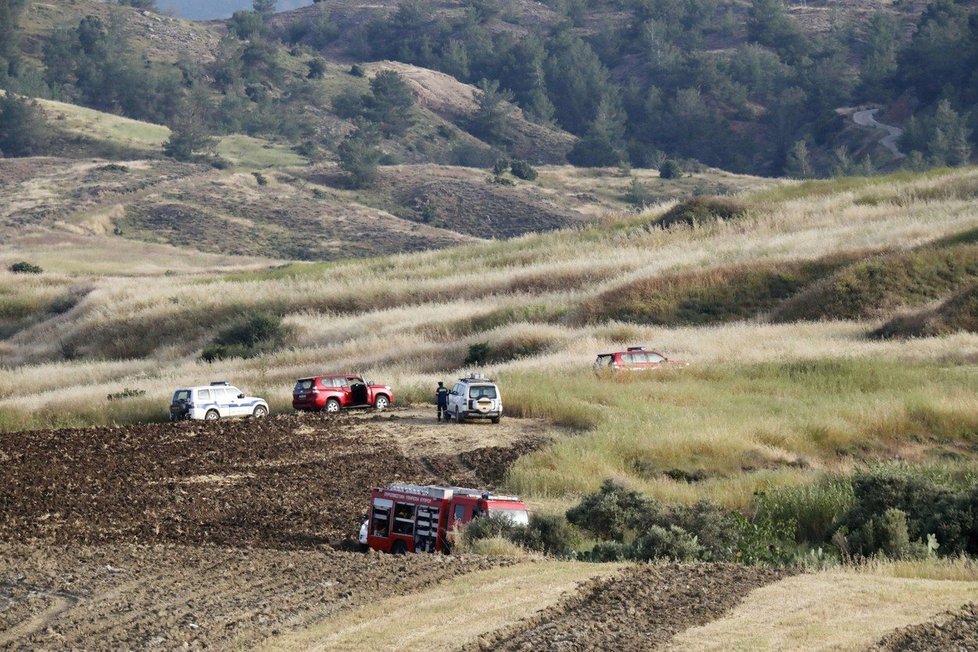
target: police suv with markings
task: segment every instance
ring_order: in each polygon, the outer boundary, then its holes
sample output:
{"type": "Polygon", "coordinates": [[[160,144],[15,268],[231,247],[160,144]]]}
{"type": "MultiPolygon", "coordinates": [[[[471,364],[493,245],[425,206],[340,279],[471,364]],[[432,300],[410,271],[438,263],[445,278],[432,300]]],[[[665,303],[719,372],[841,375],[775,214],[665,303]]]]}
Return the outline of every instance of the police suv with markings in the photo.
{"type": "Polygon", "coordinates": [[[176,389],[170,407],[170,420],[174,421],[183,419],[216,420],[222,418],[251,416],[257,418],[265,417],[269,411],[268,403],[262,398],[247,396],[237,388],[224,381],[218,381],[206,386],[202,386],[176,389]]]}

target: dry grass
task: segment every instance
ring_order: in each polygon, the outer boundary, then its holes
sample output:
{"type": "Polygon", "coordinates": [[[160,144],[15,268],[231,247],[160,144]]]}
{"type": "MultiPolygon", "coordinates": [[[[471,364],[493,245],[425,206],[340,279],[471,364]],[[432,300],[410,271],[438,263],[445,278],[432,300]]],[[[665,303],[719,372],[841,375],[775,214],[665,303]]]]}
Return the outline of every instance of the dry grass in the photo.
{"type": "Polygon", "coordinates": [[[668,650],[850,650],[867,648],[893,629],[927,621],[946,611],[978,598],[978,581],[944,581],[876,576],[835,570],[826,572],[796,576],[754,591],[729,615],[706,625],[685,631],[674,638],[668,650]]]}
{"type": "Polygon", "coordinates": [[[90,261],[104,273],[17,280],[8,300],[13,306],[49,281],[51,297],[82,284],[91,289],[68,314],[30,324],[0,345],[0,360],[10,371],[0,383],[0,407],[9,429],[24,423],[39,426],[73,414],[78,422],[158,418],[173,387],[225,378],[254,393],[265,393],[276,409],[287,409],[293,379],[314,372],[358,370],[395,385],[400,400],[426,400],[435,381],[464,370],[470,345],[485,344],[497,355],[486,371],[501,378],[510,415],[545,416],[584,432],[520,462],[510,485],[536,500],[567,501],[614,476],[664,499],[688,501],[704,495],[741,508],[759,487],[801,483],[821,469],[838,469],[856,460],[929,453],[902,433],[903,426],[921,427],[920,414],[938,415],[923,422],[956,428],[975,406],[973,361],[978,359],[978,334],[958,333],[906,343],[867,339],[866,335],[878,323],[834,322],[774,325],[742,321],[720,326],[659,328],[604,319],[583,325],[573,317],[580,306],[616,288],[673,274],[687,278],[784,261],[801,265],[878,248],[900,251],[976,230],[978,209],[959,192],[939,190],[970,184],[978,171],[969,169],[936,175],[782,187],[737,221],[666,230],[650,227],[662,211],[609,217],[601,224],[557,233],[353,262],[294,264],[216,274],[206,267],[222,259],[201,257],[197,267],[172,268],[160,249],[138,249],[145,276],[137,281],[117,273],[111,261],[90,261]],[[296,334],[288,348],[257,359],[204,364],[195,360],[225,315],[255,311],[279,313],[296,334]],[[627,344],[648,344],[691,367],[616,383],[597,380],[588,371],[595,354],[627,344]],[[124,408],[99,402],[126,386],[147,390],[146,400],[124,408]],[[670,469],[705,470],[708,480],[694,484],[678,483],[661,475],[670,469]],[[64,362],[66,351],[86,356],[84,360],[64,362]],[[856,201],[870,189],[880,202],[856,201]],[[57,380],[67,375],[74,381],[68,390],[57,380]],[[92,360],[111,352],[117,361],[92,360]]]}
{"type": "Polygon", "coordinates": [[[261,647],[265,650],[359,650],[365,649],[436,650],[456,649],[486,633],[512,625],[536,611],[556,603],[563,595],[590,578],[607,575],[618,570],[619,566],[556,562],[532,562],[462,576],[457,579],[419,593],[390,599],[340,614],[306,630],[270,641],[261,647]]]}

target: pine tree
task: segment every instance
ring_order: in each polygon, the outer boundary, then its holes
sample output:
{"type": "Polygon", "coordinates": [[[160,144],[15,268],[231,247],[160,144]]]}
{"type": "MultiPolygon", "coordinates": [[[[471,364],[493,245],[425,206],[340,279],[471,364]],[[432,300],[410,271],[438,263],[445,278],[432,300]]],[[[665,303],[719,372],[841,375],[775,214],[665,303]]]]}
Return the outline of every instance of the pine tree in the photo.
{"type": "Polygon", "coordinates": [[[255,12],[263,16],[268,16],[275,13],[276,5],[277,4],[276,0],[253,0],[253,8],[255,12]]]}
{"type": "Polygon", "coordinates": [[[340,168],[349,173],[351,186],[357,188],[369,186],[376,179],[377,171],[382,154],[379,147],[380,135],[374,125],[360,121],[356,129],[347,136],[341,143],[339,147],[340,168]]]}
{"type": "Polygon", "coordinates": [[[17,157],[30,156],[42,152],[48,137],[47,126],[40,108],[36,101],[18,97],[8,92],[0,96],[0,155],[8,157],[17,157]]]}
{"type": "Polygon", "coordinates": [[[785,174],[790,177],[802,179],[812,177],[814,173],[810,160],[806,142],[803,140],[798,140],[791,149],[788,154],[785,166],[785,174]]]}
{"type": "Polygon", "coordinates": [[[19,23],[20,14],[26,4],[26,0],[0,0],[0,59],[9,60],[15,57],[17,53],[20,34],[19,23]]]}

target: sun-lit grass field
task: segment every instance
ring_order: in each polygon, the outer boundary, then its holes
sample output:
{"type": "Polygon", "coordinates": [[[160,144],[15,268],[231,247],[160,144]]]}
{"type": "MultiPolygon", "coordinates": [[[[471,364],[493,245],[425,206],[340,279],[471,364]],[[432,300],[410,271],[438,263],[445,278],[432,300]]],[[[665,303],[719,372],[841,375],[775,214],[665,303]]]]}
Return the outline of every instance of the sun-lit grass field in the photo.
{"type": "MultiPolygon", "coordinates": [[[[689,502],[704,496],[743,510],[759,488],[806,483],[825,471],[847,471],[861,464],[896,458],[924,463],[970,460],[978,435],[978,334],[965,332],[911,340],[877,340],[868,336],[888,314],[866,319],[773,323],[763,306],[750,316],[710,322],[756,285],[756,276],[741,289],[726,287],[741,277],[726,271],[744,265],[766,265],[781,283],[798,264],[838,256],[844,263],[869,257],[885,273],[893,255],[929,247],[968,247],[978,223],[978,169],[785,185],[738,197],[749,210],[740,218],[664,230],[651,225],[669,205],[567,231],[429,252],[346,262],[225,266],[211,257],[170,270],[161,259],[137,277],[110,272],[54,271],[34,276],[0,272],[0,324],[9,336],[0,343],[0,429],[12,429],[163,419],[173,387],[221,378],[269,398],[274,410],[288,410],[293,379],[314,372],[357,370],[396,386],[398,402],[428,402],[435,380],[448,380],[473,366],[466,361],[474,344],[491,352],[483,371],[501,380],[509,415],[542,416],[567,427],[567,437],[517,463],[509,487],[542,504],[563,504],[612,477],[666,500],[689,502]],[[664,279],[666,287],[695,288],[702,325],[615,320],[618,291],[645,279],[664,279]],[[289,334],[286,346],[256,358],[203,363],[198,356],[221,326],[237,316],[261,313],[279,315],[289,334]],[[649,345],[688,366],[618,378],[597,378],[589,369],[596,353],[629,345],[649,345]],[[129,388],[146,390],[143,397],[109,402],[105,396],[129,388]],[[600,295],[609,314],[585,309],[600,295]]],[[[886,299],[899,310],[941,298],[921,293],[904,271],[886,299]]],[[[975,282],[966,257],[954,283],[975,282]]]]}

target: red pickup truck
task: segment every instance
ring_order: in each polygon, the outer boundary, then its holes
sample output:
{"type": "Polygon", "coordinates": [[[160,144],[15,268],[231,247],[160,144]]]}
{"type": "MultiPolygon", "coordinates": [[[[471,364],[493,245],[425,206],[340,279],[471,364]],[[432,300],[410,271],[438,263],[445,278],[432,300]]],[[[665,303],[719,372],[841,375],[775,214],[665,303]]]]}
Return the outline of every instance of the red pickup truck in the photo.
{"type": "Polygon", "coordinates": [[[294,388],[292,405],[294,409],[305,411],[325,411],[329,413],[337,413],[341,408],[370,407],[382,410],[390,406],[394,399],[391,386],[374,384],[357,375],[321,375],[298,379],[294,388]]]}

